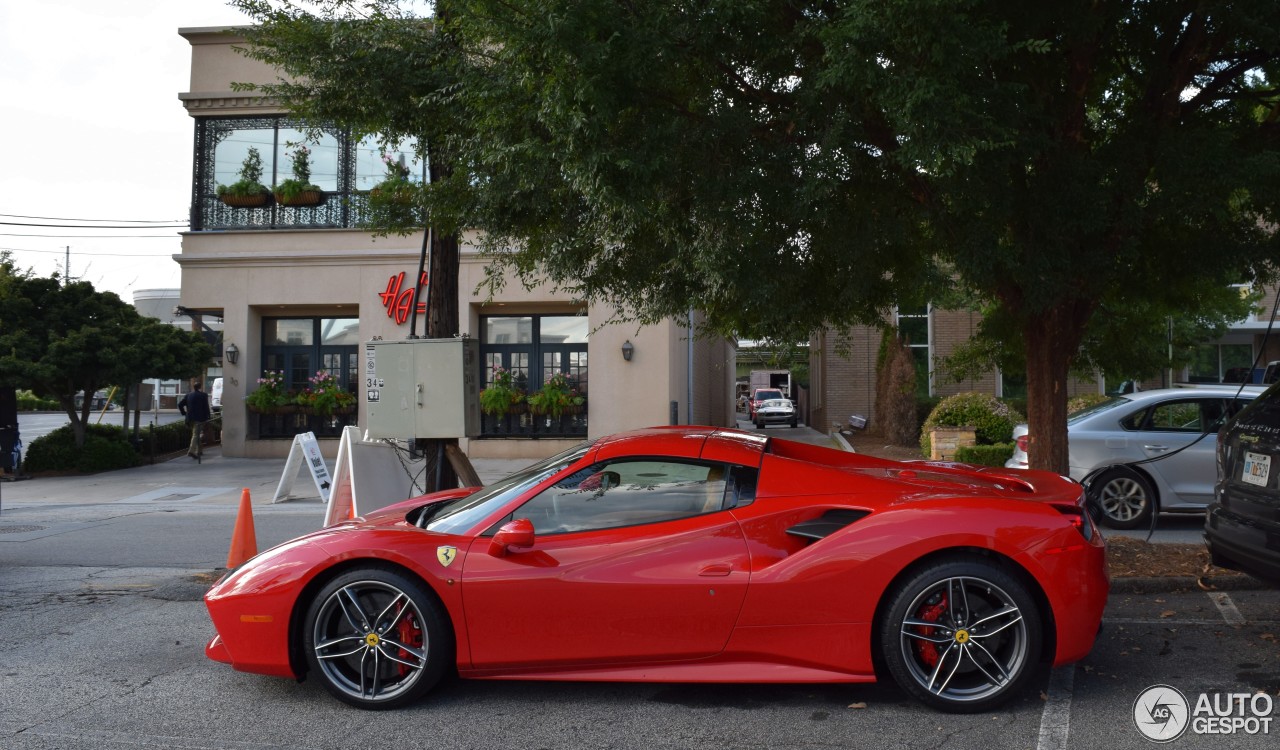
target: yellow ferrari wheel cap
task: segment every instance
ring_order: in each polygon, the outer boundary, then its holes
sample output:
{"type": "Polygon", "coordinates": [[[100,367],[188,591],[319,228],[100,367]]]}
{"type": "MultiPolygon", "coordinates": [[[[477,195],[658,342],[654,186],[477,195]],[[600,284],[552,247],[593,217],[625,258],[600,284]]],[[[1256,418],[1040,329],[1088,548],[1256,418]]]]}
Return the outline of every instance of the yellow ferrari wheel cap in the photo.
{"type": "Polygon", "coordinates": [[[372,647],[377,647],[380,642],[380,637],[375,633],[370,632],[365,636],[364,640],[367,646],[372,647]]]}
{"type": "Polygon", "coordinates": [[[963,629],[961,629],[956,631],[954,638],[956,642],[962,644],[966,643],[969,639],[970,635],[968,631],[963,629]]]}

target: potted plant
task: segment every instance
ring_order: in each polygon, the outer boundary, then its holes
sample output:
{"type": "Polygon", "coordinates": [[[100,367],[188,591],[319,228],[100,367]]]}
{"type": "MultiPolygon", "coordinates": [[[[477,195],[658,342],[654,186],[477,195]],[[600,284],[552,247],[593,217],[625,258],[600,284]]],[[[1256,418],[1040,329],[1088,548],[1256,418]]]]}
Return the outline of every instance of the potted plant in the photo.
{"type": "Polygon", "coordinates": [[[490,386],[480,391],[479,398],[482,412],[501,418],[509,413],[520,413],[526,408],[524,392],[516,386],[511,371],[496,365],[493,369],[493,376],[490,386]]]}
{"type": "Polygon", "coordinates": [[[564,373],[555,373],[544,384],[541,390],[528,395],[526,400],[532,413],[542,415],[547,415],[556,420],[564,413],[572,414],[578,413],[586,400],[571,386],[567,377],[564,373]]]}
{"type": "Polygon", "coordinates": [[[256,147],[250,147],[238,173],[240,179],[230,185],[218,185],[216,191],[217,197],[226,205],[236,207],[258,207],[266,205],[271,196],[270,191],[261,183],[263,167],[260,155],[256,147]]]}
{"type": "Polygon", "coordinates": [[[289,397],[283,388],[283,373],[279,371],[266,371],[257,381],[258,387],[245,398],[246,405],[250,411],[265,414],[281,413],[289,404],[289,397]]]}
{"type": "Polygon", "coordinates": [[[384,179],[370,190],[370,195],[376,199],[383,199],[391,202],[404,203],[412,203],[413,183],[409,180],[410,170],[404,163],[403,155],[393,156],[388,153],[383,153],[381,158],[384,164],[385,172],[384,179]]]}
{"type": "Polygon", "coordinates": [[[310,386],[302,391],[296,398],[296,403],[305,409],[322,416],[328,417],[337,414],[348,414],[354,410],[356,398],[354,394],[342,388],[336,376],[324,370],[319,370],[309,380],[310,386]]]}
{"type": "Polygon", "coordinates": [[[279,183],[274,190],[274,197],[280,204],[288,206],[315,206],[324,202],[325,194],[320,187],[310,182],[309,149],[304,145],[300,145],[293,152],[291,157],[292,177],[279,183]]]}

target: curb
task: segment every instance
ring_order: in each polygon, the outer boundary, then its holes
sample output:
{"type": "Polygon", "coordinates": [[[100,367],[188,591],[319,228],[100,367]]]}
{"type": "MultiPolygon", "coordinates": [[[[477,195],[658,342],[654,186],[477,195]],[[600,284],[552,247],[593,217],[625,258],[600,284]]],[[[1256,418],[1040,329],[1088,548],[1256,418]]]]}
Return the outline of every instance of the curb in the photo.
{"type": "Polygon", "coordinates": [[[1270,589],[1269,585],[1245,574],[1213,577],[1174,576],[1164,577],[1128,577],[1111,579],[1111,593],[1145,594],[1182,591],[1237,591],[1270,589]]]}

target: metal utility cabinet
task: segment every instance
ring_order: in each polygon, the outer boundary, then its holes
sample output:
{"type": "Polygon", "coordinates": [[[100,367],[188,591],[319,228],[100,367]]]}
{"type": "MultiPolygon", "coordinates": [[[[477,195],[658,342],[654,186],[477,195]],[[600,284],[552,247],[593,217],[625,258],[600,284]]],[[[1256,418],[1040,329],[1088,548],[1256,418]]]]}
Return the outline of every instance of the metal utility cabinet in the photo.
{"type": "Polygon", "coordinates": [[[365,344],[364,372],[367,407],[367,433],[370,438],[413,438],[428,439],[474,437],[480,433],[479,388],[479,341],[460,337],[456,339],[417,339],[397,341],[370,341],[365,344]]]}

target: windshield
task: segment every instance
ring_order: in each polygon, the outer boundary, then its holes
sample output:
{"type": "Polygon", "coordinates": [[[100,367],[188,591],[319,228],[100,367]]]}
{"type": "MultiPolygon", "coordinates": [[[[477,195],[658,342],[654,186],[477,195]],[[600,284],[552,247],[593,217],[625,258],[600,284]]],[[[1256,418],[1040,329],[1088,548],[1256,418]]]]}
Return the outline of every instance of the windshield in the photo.
{"type": "Polygon", "coordinates": [[[783,399],[781,391],[777,390],[762,390],[757,392],[755,400],[783,399]]]}
{"type": "Polygon", "coordinates": [[[460,533],[482,520],[495,510],[513,498],[557,473],[583,457],[593,443],[583,443],[517,472],[468,496],[443,504],[425,526],[426,530],[444,533],[460,533]]]}

